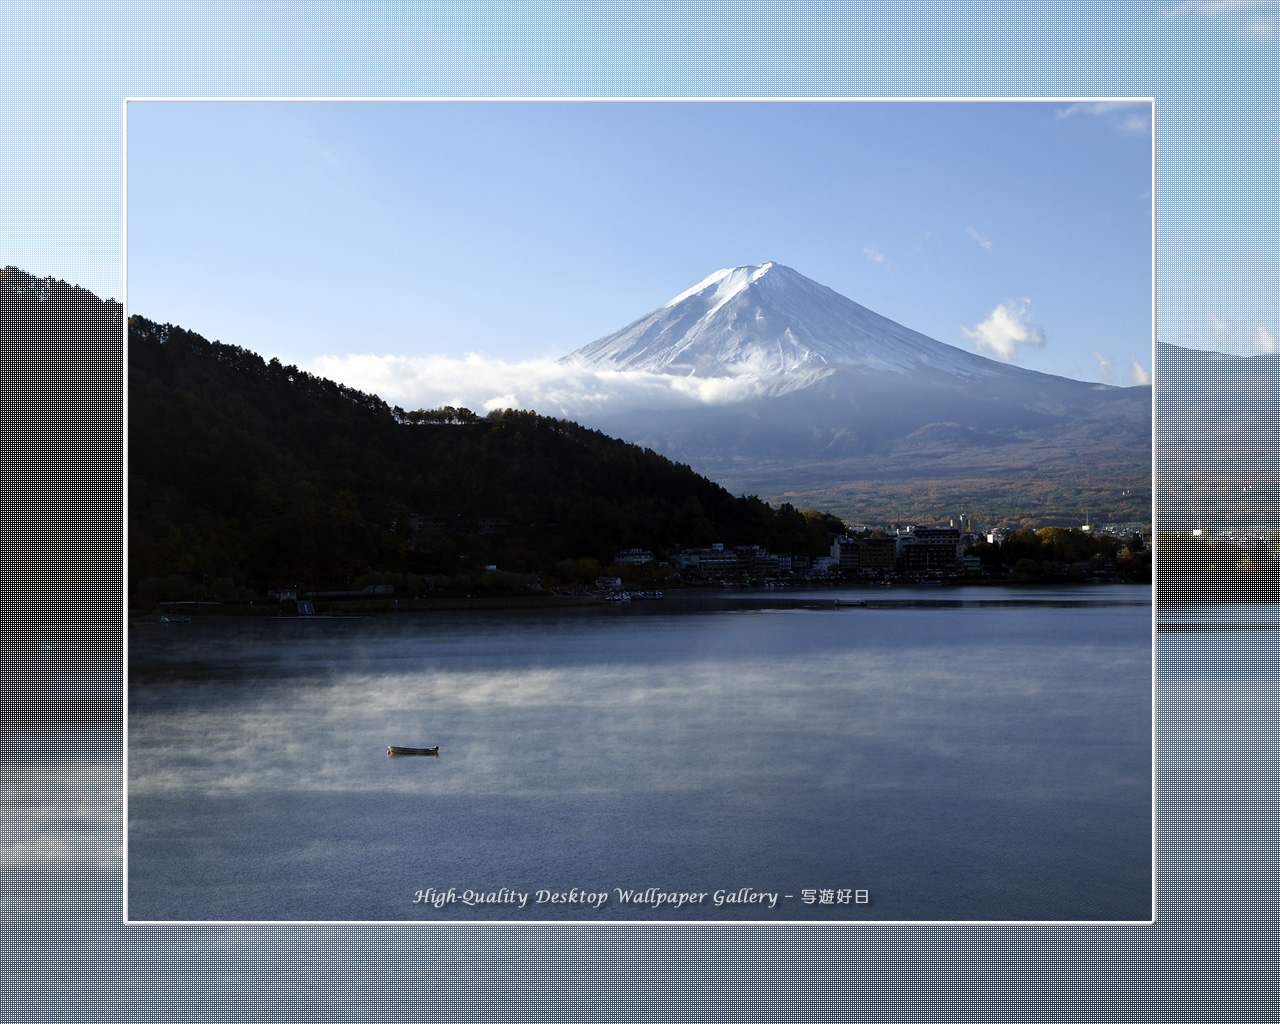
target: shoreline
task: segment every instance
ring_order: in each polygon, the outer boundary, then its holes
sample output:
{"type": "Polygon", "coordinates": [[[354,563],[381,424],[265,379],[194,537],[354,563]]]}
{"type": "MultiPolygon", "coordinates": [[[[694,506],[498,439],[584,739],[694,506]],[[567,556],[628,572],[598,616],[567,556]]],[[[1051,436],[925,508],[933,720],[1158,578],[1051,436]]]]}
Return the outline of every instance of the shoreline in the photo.
{"type": "MultiPolygon", "coordinates": [[[[455,595],[414,598],[375,597],[329,601],[316,607],[313,614],[301,614],[287,609],[291,605],[265,599],[252,602],[185,601],[161,602],[151,609],[131,608],[127,610],[127,624],[161,623],[164,615],[172,616],[171,621],[200,618],[317,619],[392,617],[399,615],[429,615],[435,612],[528,610],[605,607],[616,602],[600,594],[562,594],[544,593],[480,596],[455,595]]],[[[707,596],[737,593],[783,597],[791,590],[816,589],[831,591],[837,604],[842,600],[837,594],[856,593],[861,596],[885,596],[896,591],[931,592],[952,590],[958,587],[1075,588],[1151,587],[1151,582],[1111,579],[1094,582],[1056,578],[1006,579],[974,578],[933,581],[919,580],[896,581],[887,586],[869,581],[834,581],[766,586],[737,583],[688,585],[666,588],[674,593],[707,596]]]]}
{"type": "Polygon", "coordinates": [[[157,622],[166,614],[188,618],[205,618],[222,617],[268,619],[308,619],[385,617],[400,614],[415,615],[443,611],[499,611],[538,608],[582,607],[603,604],[602,599],[590,596],[549,595],[505,595],[476,597],[456,596],[434,598],[372,598],[362,601],[335,601],[319,606],[312,615],[283,610],[289,605],[270,601],[240,602],[192,601],[162,602],[154,609],[129,608],[127,618],[129,623],[157,622]]]}

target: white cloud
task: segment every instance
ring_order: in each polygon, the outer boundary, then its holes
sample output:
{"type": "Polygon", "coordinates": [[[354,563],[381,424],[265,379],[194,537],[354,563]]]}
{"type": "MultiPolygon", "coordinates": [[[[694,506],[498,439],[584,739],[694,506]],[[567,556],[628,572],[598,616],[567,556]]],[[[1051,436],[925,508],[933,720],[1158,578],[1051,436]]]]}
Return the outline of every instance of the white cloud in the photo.
{"type": "Polygon", "coordinates": [[[1221,351],[1227,351],[1230,344],[1231,326],[1230,324],[1211,313],[1209,317],[1213,332],[1215,346],[1221,351]]]}
{"type": "Polygon", "coordinates": [[[638,408],[655,409],[685,408],[735,401],[755,391],[755,381],[742,378],[698,378],[646,372],[594,370],[546,359],[512,363],[471,354],[462,359],[442,356],[412,357],[391,355],[351,354],[342,356],[320,356],[305,368],[310,372],[377,396],[406,410],[439,408],[444,406],[465,407],[479,413],[502,408],[529,409],[545,415],[575,420],[605,411],[612,414],[638,408]]]}
{"type": "Polygon", "coordinates": [[[303,137],[300,141],[304,147],[329,168],[337,170],[343,169],[343,164],[333,149],[310,137],[303,137]]]}
{"type": "Polygon", "coordinates": [[[1266,354],[1275,353],[1278,348],[1277,339],[1268,331],[1260,325],[1255,325],[1254,343],[1259,353],[1266,354]]]}
{"type": "Polygon", "coordinates": [[[989,250],[993,247],[991,240],[982,235],[974,227],[966,227],[966,233],[978,243],[983,248],[989,250]]]}
{"type": "Polygon", "coordinates": [[[1172,21],[1187,17],[1211,20],[1237,15],[1244,17],[1255,11],[1259,11],[1236,25],[1236,31],[1241,36],[1261,42],[1269,42],[1275,38],[1280,27],[1280,20],[1274,15],[1274,4],[1268,0],[1188,0],[1161,12],[1161,20],[1172,21]]]}
{"type": "Polygon", "coordinates": [[[1026,300],[1020,305],[1010,302],[1001,304],[983,321],[971,330],[962,326],[962,331],[975,342],[976,349],[980,352],[986,352],[1006,362],[1012,362],[1018,349],[1025,346],[1038,347],[1045,345],[1045,337],[1043,331],[1031,325],[1026,300]]]}
{"type": "Polygon", "coordinates": [[[1101,118],[1115,130],[1128,134],[1146,134],[1150,132],[1152,121],[1151,103],[1143,100],[1126,100],[1124,101],[1096,101],[1076,103],[1059,110],[1057,115],[1062,118],[1083,115],[1101,118]]]}
{"type": "Polygon", "coordinates": [[[1136,358],[1131,357],[1130,381],[1135,385],[1148,385],[1151,381],[1150,372],[1139,363],[1136,358]]]}
{"type": "Polygon", "coordinates": [[[869,259],[873,262],[880,264],[884,263],[886,258],[882,253],[872,247],[868,246],[862,249],[869,259]]]}
{"type": "Polygon", "coordinates": [[[1277,35],[1277,31],[1280,26],[1280,18],[1273,17],[1254,16],[1242,29],[1243,34],[1253,39],[1264,42],[1274,39],[1277,35]]]}
{"type": "Polygon", "coordinates": [[[1256,8],[1270,6],[1265,0],[1184,0],[1186,1],[1162,12],[1162,17],[1169,21],[1187,14],[1193,14],[1205,17],[1214,17],[1239,11],[1246,11],[1256,8]]]}
{"type": "Polygon", "coordinates": [[[1149,133],[1151,126],[1151,120],[1149,112],[1142,113],[1131,113],[1123,117],[1117,126],[1122,131],[1129,134],[1143,135],[1149,133]]]}
{"type": "Polygon", "coordinates": [[[1099,373],[1104,383],[1109,383],[1112,381],[1114,372],[1114,361],[1095,350],[1091,353],[1095,358],[1098,364],[1099,373]]]}

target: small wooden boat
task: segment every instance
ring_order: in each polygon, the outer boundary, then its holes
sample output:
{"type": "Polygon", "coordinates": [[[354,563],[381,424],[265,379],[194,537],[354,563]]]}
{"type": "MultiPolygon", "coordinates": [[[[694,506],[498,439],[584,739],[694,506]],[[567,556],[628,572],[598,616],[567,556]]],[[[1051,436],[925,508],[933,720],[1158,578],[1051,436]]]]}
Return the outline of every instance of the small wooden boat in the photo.
{"type": "Polygon", "coordinates": [[[423,756],[438,756],[439,749],[438,745],[430,748],[417,748],[389,745],[387,749],[388,756],[410,756],[414,755],[423,756]]]}

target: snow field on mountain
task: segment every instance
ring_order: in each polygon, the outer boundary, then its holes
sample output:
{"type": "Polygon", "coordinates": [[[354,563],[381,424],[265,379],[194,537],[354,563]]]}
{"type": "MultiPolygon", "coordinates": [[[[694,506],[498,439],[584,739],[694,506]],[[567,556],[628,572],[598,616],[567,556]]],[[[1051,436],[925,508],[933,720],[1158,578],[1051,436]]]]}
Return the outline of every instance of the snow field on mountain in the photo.
{"type": "Polygon", "coordinates": [[[850,366],[905,373],[923,365],[968,378],[1004,372],[1000,364],[930,339],[882,316],[778,263],[722,269],[631,324],[566,356],[564,362],[594,367],[709,376],[749,376],[762,380],[817,366],[850,366]]]}

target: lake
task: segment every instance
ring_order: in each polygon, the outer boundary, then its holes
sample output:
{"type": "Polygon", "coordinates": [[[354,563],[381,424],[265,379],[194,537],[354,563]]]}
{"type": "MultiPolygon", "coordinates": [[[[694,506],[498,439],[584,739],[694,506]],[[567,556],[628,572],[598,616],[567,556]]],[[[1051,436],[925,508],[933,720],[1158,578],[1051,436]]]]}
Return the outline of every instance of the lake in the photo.
{"type": "Polygon", "coordinates": [[[131,921],[595,922],[1148,921],[1152,906],[1151,588],[1101,585],[1065,588],[924,587],[668,593],[665,600],[569,609],[439,613],[347,619],[200,618],[186,623],[133,625],[128,635],[127,908],[131,921]],[[387,757],[386,745],[440,746],[439,757],[387,757]],[[868,606],[836,607],[836,597],[868,606]]]}

